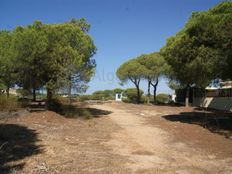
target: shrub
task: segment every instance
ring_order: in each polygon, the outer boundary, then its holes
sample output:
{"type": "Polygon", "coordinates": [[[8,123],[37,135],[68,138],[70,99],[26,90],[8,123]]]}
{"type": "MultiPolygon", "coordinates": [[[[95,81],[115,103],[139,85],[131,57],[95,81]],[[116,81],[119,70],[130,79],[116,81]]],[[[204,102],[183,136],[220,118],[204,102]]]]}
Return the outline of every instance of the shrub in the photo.
{"type": "Polygon", "coordinates": [[[8,99],[6,96],[2,95],[0,97],[0,111],[6,111],[10,112],[15,111],[18,109],[19,109],[20,105],[16,97],[10,96],[8,99]]]}
{"type": "Polygon", "coordinates": [[[100,90],[96,91],[92,94],[90,95],[86,95],[78,96],[78,100],[80,101],[93,100],[114,100],[115,98],[116,93],[122,93],[124,90],[120,88],[116,88],[112,90],[100,90]]]}
{"type": "Polygon", "coordinates": [[[113,89],[113,91],[114,96],[117,94],[115,93],[120,93],[124,92],[124,90],[120,88],[117,88],[113,89]]]}
{"type": "Polygon", "coordinates": [[[17,95],[24,98],[27,97],[29,97],[31,94],[32,93],[28,90],[19,88],[19,89],[16,90],[17,95]]]}
{"type": "Polygon", "coordinates": [[[62,103],[61,100],[57,99],[53,99],[48,107],[49,110],[56,112],[64,116],[64,117],[71,118],[82,118],[89,119],[93,117],[92,113],[90,112],[88,108],[84,108],[78,107],[74,105],[71,105],[66,103],[62,103]]]}
{"type": "Polygon", "coordinates": [[[92,94],[91,98],[92,96],[92,100],[110,100],[114,99],[114,94],[112,90],[98,90],[100,91],[96,91],[92,94]]]}
{"type": "Polygon", "coordinates": [[[92,98],[92,96],[90,95],[81,95],[83,96],[79,96],[77,97],[78,101],[82,101],[81,102],[88,100],[91,100],[92,98]]]}
{"type": "MultiPolygon", "coordinates": [[[[137,89],[135,88],[129,88],[125,90],[123,94],[124,98],[125,97],[127,98],[122,100],[125,102],[129,102],[136,103],[137,101],[137,89]]],[[[142,100],[142,96],[144,92],[142,91],[144,90],[140,90],[140,95],[142,100]]]]}
{"type": "Polygon", "coordinates": [[[166,104],[171,102],[171,99],[169,95],[168,94],[160,93],[162,94],[158,94],[156,97],[157,103],[160,104],[166,104]]]}

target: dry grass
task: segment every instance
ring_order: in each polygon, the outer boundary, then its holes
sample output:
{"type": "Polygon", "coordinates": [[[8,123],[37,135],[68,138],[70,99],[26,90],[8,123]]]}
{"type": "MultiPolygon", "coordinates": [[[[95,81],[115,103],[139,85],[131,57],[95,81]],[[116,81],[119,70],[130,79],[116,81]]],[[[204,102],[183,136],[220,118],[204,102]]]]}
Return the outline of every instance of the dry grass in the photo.
{"type": "Polygon", "coordinates": [[[0,111],[5,111],[9,112],[16,111],[19,107],[20,109],[20,105],[16,97],[12,97],[11,95],[8,99],[6,96],[0,96],[0,111]]]}

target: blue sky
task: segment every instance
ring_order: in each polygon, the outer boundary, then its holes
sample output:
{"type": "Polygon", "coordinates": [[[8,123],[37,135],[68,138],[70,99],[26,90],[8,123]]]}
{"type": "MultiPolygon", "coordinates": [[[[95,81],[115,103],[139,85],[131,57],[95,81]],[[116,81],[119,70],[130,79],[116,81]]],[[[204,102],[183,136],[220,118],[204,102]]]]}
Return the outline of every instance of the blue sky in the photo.
{"type": "MultiPolygon", "coordinates": [[[[19,25],[26,25],[30,24],[35,20],[40,20],[44,23],[61,23],[74,18],[86,18],[91,25],[90,35],[93,37],[95,44],[98,48],[97,53],[94,57],[97,63],[96,73],[89,85],[88,94],[96,90],[107,89],[112,89],[117,87],[121,87],[115,73],[120,64],[127,60],[138,56],[143,53],[148,53],[160,50],[165,43],[167,38],[178,32],[185,24],[193,11],[199,11],[206,10],[222,1],[219,0],[19,0],[0,0],[0,29],[12,29],[19,25]]],[[[166,86],[166,80],[162,79],[158,87],[158,93],[164,92],[169,93],[173,92],[166,86]]],[[[122,86],[122,88],[133,87],[131,83],[122,86]]],[[[144,90],[146,90],[146,84],[144,81],[141,85],[144,90]]]]}

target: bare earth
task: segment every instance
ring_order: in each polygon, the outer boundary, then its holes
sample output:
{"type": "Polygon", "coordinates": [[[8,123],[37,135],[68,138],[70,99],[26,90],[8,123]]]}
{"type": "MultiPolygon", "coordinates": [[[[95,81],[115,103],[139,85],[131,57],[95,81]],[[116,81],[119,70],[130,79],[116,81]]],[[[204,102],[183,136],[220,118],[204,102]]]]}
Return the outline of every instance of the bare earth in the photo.
{"type": "Polygon", "coordinates": [[[90,107],[98,109],[99,113],[95,118],[89,120],[65,118],[53,112],[46,111],[6,120],[1,120],[0,133],[7,128],[13,130],[4,135],[0,135],[6,140],[1,140],[0,145],[7,142],[0,150],[0,173],[23,173],[27,174],[34,173],[63,173],[67,174],[110,173],[159,173],[182,174],[220,173],[227,174],[232,173],[232,140],[223,135],[212,132],[196,124],[191,124],[178,119],[175,115],[184,112],[192,112],[193,108],[158,106],[153,106],[113,103],[94,105],[90,107]]]}

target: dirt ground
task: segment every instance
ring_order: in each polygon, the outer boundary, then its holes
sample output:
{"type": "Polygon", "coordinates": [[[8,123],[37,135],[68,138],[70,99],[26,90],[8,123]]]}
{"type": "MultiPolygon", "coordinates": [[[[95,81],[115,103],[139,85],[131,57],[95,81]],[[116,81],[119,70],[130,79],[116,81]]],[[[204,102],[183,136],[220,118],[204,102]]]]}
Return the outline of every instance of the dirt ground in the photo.
{"type": "MultiPolygon", "coordinates": [[[[87,120],[66,118],[56,113],[49,111],[40,112],[18,117],[0,120],[0,173],[34,174],[53,173],[71,174],[106,173],[120,173],[124,174],[135,173],[159,173],[182,174],[217,173],[228,174],[232,173],[232,140],[230,127],[215,123],[220,130],[214,129],[211,125],[212,119],[207,120],[207,124],[202,125],[203,113],[193,108],[158,106],[138,105],[119,103],[107,103],[105,104],[91,105],[95,112],[94,118],[87,120]]],[[[213,118],[215,117],[209,113],[208,115],[213,118]]]]}

